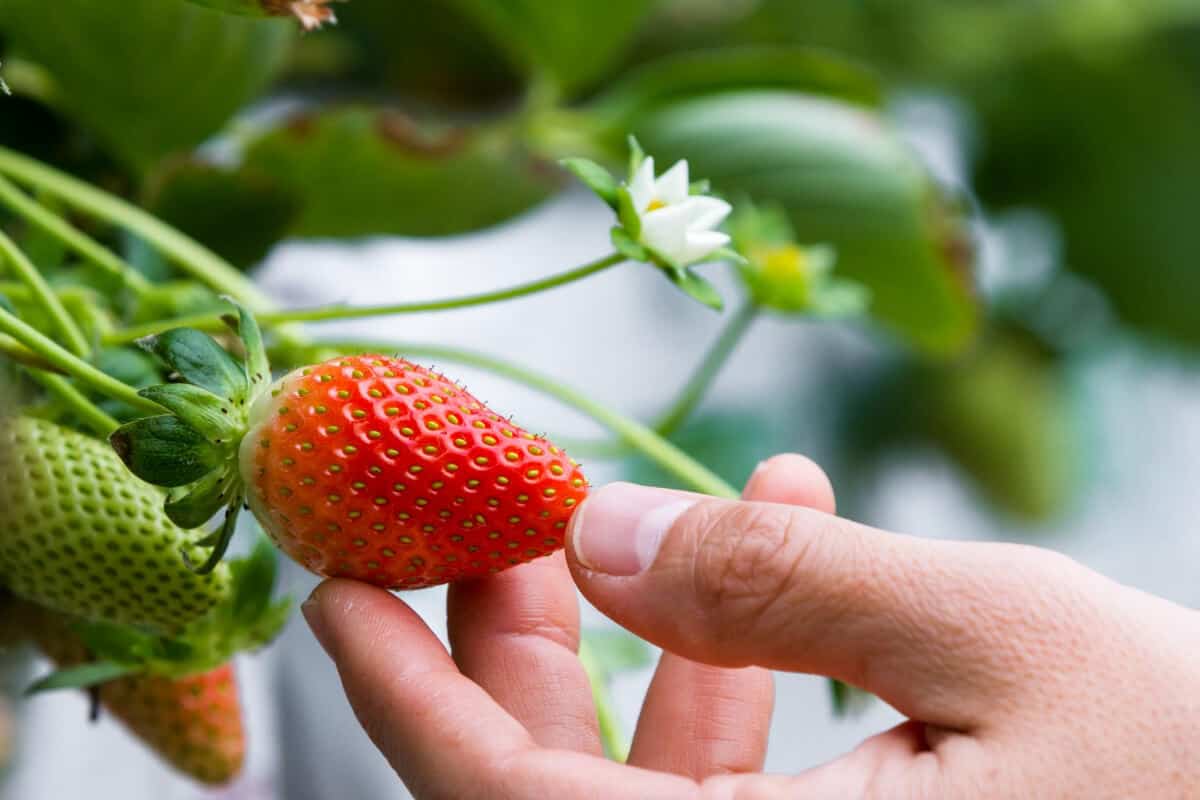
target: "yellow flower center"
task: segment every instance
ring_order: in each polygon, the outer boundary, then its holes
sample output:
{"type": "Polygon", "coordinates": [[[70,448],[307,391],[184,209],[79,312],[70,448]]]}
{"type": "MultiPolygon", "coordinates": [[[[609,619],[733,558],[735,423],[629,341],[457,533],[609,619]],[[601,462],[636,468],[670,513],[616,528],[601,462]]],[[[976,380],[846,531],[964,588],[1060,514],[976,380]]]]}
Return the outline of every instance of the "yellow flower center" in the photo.
{"type": "Polygon", "coordinates": [[[772,283],[780,283],[807,280],[810,271],[807,254],[799,246],[790,243],[781,245],[755,248],[751,259],[761,266],[763,277],[772,283]]]}
{"type": "Polygon", "coordinates": [[[646,213],[659,209],[664,208],[668,205],[660,199],[656,198],[651,201],[647,207],[646,213]]]}

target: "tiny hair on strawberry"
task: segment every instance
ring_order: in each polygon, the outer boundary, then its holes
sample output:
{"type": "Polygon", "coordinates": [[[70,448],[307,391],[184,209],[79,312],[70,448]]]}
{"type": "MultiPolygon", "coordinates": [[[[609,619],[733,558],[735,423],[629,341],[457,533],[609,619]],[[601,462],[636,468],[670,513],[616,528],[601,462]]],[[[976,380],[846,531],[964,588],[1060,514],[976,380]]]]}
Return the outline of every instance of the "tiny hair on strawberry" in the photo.
{"type": "Polygon", "coordinates": [[[445,376],[394,355],[360,355],[337,357],[296,370],[272,382],[260,330],[252,315],[242,307],[225,321],[241,342],[242,358],[236,357],[207,335],[191,329],[173,329],[140,342],[163,361],[179,382],[142,389],[141,394],[172,412],[131,421],[111,435],[112,446],[135,476],[168,489],[165,513],[180,526],[197,527],[226,509],[218,530],[196,543],[210,549],[208,559],[193,567],[202,574],[218,566],[233,533],[239,510],[246,504],[279,549],[317,575],[352,578],[390,589],[414,589],[495,573],[560,550],[570,516],[586,496],[588,485],[579,467],[561,448],[502,417],[445,376]]]}

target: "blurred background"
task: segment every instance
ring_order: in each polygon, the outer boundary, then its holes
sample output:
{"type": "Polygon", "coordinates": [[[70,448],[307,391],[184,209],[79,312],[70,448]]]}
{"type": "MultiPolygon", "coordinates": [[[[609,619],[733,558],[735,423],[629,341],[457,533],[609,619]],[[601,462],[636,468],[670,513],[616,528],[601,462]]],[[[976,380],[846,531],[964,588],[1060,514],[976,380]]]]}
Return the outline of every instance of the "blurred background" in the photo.
{"type": "MultiPolygon", "coordinates": [[[[609,253],[610,210],[556,167],[558,157],[583,154],[619,168],[628,131],[665,165],[683,157],[724,196],[783,208],[801,242],[835,247],[837,274],[867,287],[872,301],[865,317],[833,322],[802,310],[765,310],[744,335],[698,410],[673,439],[738,486],[764,456],[787,450],[811,454],[831,472],[843,514],[877,526],[928,536],[1021,541],[1061,550],[1110,576],[1192,607],[1200,603],[1195,454],[1200,451],[1200,268],[1200,3],[1192,0],[566,0],[356,0],[337,6],[338,26],[302,35],[291,21],[230,16],[180,0],[124,0],[119,9],[89,0],[0,0],[0,74],[13,94],[0,97],[0,144],[39,157],[138,202],[247,270],[281,305],[362,304],[452,296],[531,280],[609,253]]],[[[25,800],[74,796],[320,800],[403,796],[397,780],[357,728],[332,670],[302,624],[293,623],[275,648],[243,661],[252,766],[235,786],[208,794],[161,768],[107,722],[84,727],[85,700],[63,695],[16,703],[0,715],[0,797],[25,800]]],[[[535,368],[647,422],[665,411],[749,293],[743,276],[722,264],[702,269],[727,299],[723,316],[686,300],[652,268],[632,264],[554,292],[482,309],[324,325],[320,334],[468,346],[535,368]]],[[[839,754],[897,719],[879,702],[838,720],[822,679],[781,675],[768,769],[793,772],[839,754]]],[[[580,458],[593,481],[672,482],[645,462],[601,446],[605,432],[550,399],[481,371],[441,363],[479,396],[533,428],[579,443],[580,458]]],[[[620,673],[614,684],[625,726],[633,726],[650,668],[620,673]]],[[[168,267],[119,235],[115,243],[155,280],[171,279],[168,267]]],[[[443,593],[434,589],[406,597],[441,631],[443,593]]],[[[292,568],[285,588],[302,598],[315,580],[292,568]]],[[[3,682],[17,688],[32,667],[14,658],[3,682]]]]}

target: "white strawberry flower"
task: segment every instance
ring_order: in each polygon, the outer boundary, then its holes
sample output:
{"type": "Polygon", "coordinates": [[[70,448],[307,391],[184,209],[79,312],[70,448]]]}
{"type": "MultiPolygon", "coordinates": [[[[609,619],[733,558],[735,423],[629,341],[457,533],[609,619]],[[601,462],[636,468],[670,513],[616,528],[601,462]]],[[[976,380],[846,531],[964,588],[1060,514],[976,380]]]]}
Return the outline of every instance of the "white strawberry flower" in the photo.
{"type": "Polygon", "coordinates": [[[699,262],[730,243],[730,236],[716,230],[733,208],[723,200],[703,194],[691,195],[688,162],[682,159],[660,176],[656,177],[654,157],[646,156],[641,162],[627,185],[633,208],[640,221],[639,242],[673,266],[683,268],[699,262]]]}
{"type": "Polygon", "coordinates": [[[742,257],[728,248],[731,237],[717,229],[733,209],[728,203],[707,193],[706,181],[693,185],[689,179],[689,164],[682,159],[660,176],[656,176],[654,158],[645,155],[632,136],[629,141],[631,152],[628,179],[620,183],[602,166],[586,159],[567,159],[561,162],[616,212],[618,223],[610,232],[617,252],[631,260],[651,264],[662,270],[666,277],[688,295],[710,307],[720,311],[724,303],[715,287],[691,268],[699,262],[715,260],[743,261],[742,257]]]}

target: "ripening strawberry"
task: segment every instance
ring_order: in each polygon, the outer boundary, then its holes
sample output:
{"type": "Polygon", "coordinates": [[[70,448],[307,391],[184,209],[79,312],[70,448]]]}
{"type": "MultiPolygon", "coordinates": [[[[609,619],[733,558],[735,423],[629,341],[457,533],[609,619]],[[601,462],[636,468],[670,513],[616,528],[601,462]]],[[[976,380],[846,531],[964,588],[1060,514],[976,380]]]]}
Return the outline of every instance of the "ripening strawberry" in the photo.
{"type": "MultiPolygon", "coordinates": [[[[235,673],[230,663],[203,673],[181,677],[141,674],[128,675],[99,685],[97,691],[102,706],[157,755],[178,770],[205,784],[225,784],[240,774],[245,754],[245,739],[235,673]]],[[[49,659],[62,668],[76,667],[93,660],[84,642],[71,628],[68,618],[29,603],[18,603],[11,611],[22,623],[27,635],[49,659]]]]}
{"type": "Polygon", "coordinates": [[[169,331],[147,345],[193,385],[178,384],[143,391],[176,414],[126,424],[113,438],[114,446],[138,476],[183,488],[179,504],[209,516],[233,498],[223,531],[208,540],[219,558],[240,498],[244,498],[268,534],[290,556],[319,575],[350,577],[388,588],[418,588],[497,572],[560,549],[570,515],[586,495],[587,485],[576,464],[554,445],[499,416],[445,377],[399,358],[376,355],[341,357],[293,372],[271,386],[255,322],[243,311],[238,326],[246,345],[247,363],[240,365],[210,339],[194,331],[169,331]]]}
{"type": "Polygon", "coordinates": [[[191,544],[188,533],[175,525],[162,511],[163,492],[131,476],[105,443],[45,421],[26,417],[0,418],[0,505],[4,526],[0,533],[0,582],[15,594],[46,607],[78,617],[147,626],[172,634],[201,618],[230,594],[230,572],[226,566],[201,577],[182,565],[178,552],[191,544]]]}

